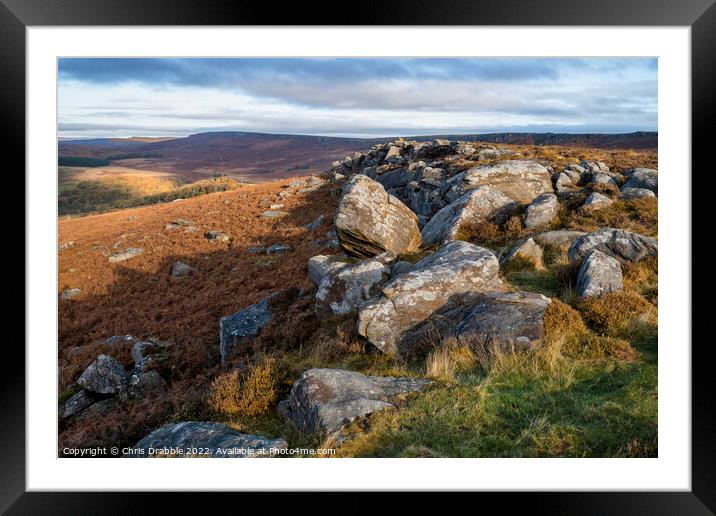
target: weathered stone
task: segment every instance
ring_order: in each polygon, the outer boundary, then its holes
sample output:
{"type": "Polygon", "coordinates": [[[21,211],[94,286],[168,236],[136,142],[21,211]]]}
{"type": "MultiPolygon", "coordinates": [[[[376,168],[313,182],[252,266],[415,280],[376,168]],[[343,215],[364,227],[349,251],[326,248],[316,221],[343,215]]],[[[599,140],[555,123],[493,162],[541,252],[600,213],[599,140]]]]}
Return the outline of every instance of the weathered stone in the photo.
{"type": "Polygon", "coordinates": [[[137,371],[130,376],[127,386],[120,393],[120,398],[124,400],[133,399],[141,399],[145,397],[166,391],[167,387],[166,382],[157,371],[153,370],[147,371],[137,371]]]}
{"type": "Polygon", "coordinates": [[[569,191],[573,189],[575,185],[573,181],[566,173],[562,172],[554,176],[554,186],[556,191],[559,192],[569,191]]]}
{"type": "Polygon", "coordinates": [[[78,379],[77,383],[85,389],[91,392],[102,394],[118,394],[125,386],[128,379],[128,375],[121,363],[112,357],[107,355],[101,354],[93,363],[88,366],[78,379]]]}
{"type": "Polygon", "coordinates": [[[501,260],[501,263],[505,265],[512,263],[516,260],[526,263],[531,264],[536,270],[544,270],[543,259],[543,250],[531,237],[514,246],[501,260]]]}
{"type": "Polygon", "coordinates": [[[440,250],[416,263],[411,271],[395,277],[382,286],[380,293],[360,308],[358,322],[358,333],[364,336],[373,344],[386,353],[394,354],[398,352],[397,345],[403,332],[424,320],[448,302],[451,296],[468,292],[482,292],[499,290],[502,286],[499,276],[499,263],[494,254],[488,250],[463,241],[456,241],[448,244],[440,250]]]}
{"type": "Polygon", "coordinates": [[[170,273],[172,277],[179,277],[191,274],[197,270],[195,268],[181,261],[177,261],[172,265],[170,273]]]}
{"type": "Polygon", "coordinates": [[[244,309],[232,315],[220,318],[220,350],[222,365],[235,347],[245,338],[257,336],[263,327],[270,322],[272,317],[268,304],[269,296],[259,302],[244,309]]]}
{"type": "Polygon", "coordinates": [[[247,252],[250,254],[262,254],[266,253],[266,248],[262,246],[252,246],[247,248],[247,252]]]}
{"type": "Polygon", "coordinates": [[[585,235],[574,241],[569,250],[568,254],[570,261],[576,261],[581,262],[589,253],[593,249],[597,249],[611,256],[635,262],[650,257],[658,255],[658,240],[643,235],[614,228],[602,228],[597,231],[585,235]]]}
{"type": "Polygon", "coordinates": [[[658,174],[657,170],[646,168],[634,168],[626,171],[625,174],[628,178],[628,179],[622,188],[626,189],[631,188],[646,189],[652,191],[654,194],[658,194],[658,174]]]}
{"type": "Polygon", "coordinates": [[[546,193],[538,196],[533,201],[526,209],[524,221],[524,225],[526,229],[533,229],[539,227],[546,226],[552,223],[559,214],[560,206],[557,196],[552,193],[546,193]]]}
{"type": "Polygon", "coordinates": [[[415,252],[420,247],[421,239],[416,216],[412,211],[395,197],[388,194],[379,183],[359,173],[346,183],[336,214],[335,224],[340,244],[349,255],[361,257],[371,257],[389,250],[397,255],[415,252]]]}
{"type": "Polygon", "coordinates": [[[222,424],[210,422],[185,421],[164,426],[154,431],[139,441],[126,456],[132,458],[167,457],[186,457],[191,456],[221,458],[241,458],[264,457],[272,456],[287,448],[287,442],[282,439],[270,439],[261,436],[242,433],[232,428],[222,424]]]}
{"type": "Polygon", "coordinates": [[[319,285],[322,279],[326,274],[335,272],[348,265],[346,256],[337,255],[319,255],[313,257],[308,260],[308,276],[314,284],[319,285]]]}
{"type": "Polygon", "coordinates": [[[212,230],[205,233],[205,236],[208,240],[215,241],[227,242],[231,241],[232,237],[225,233],[213,230],[212,230]]]}
{"type": "Polygon", "coordinates": [[[87,408],[95,402],[84,388],[76,393],[65,401],[59,408],[59,417],[62,419],[66,419],[79,413],[87,408]]]}
{"type": "Polygon", "coordinates": [[[623,282],[621,266],[618,260],[602,252],[597,249],[593,249],[584,259],[578,273],[577,280],[577,292],[582,297],[600,296],[605,293],[621,290],[623,287],[623,282]]]}
{"type": "Polygon", "coordinates": [[[609,175],[601,173],[596,173],[591,176],[591,183],[596,184],[610,184],[615,185],[617,184],[614,178],[609,175]]]}
{"type": "Polygon", "coordinates": [[[313,221],[305,226],[307,230],[311,231],[315,231],[317,229],[322,225],[324,220],[324,217],[325,216],[321,215],[318,217],[313,221]]]}
{"type": "Polygon", "coordinates": [[[431,384],[429,380],[412,378],[370,377],[351,371],[336,369],[312,369],[304,372],[294,384],[288,398],[280,403],[279,410],[296,428],[305,433],[329,435],[339,431],[345,426],[356,419],[377,411],[395,408],[394,401],[401,395],[419,391],[431,384]]]}
{"type": "Polygon", "coordinates": [[[288,245],[284,244],[273,244],[266,249],[266,254],[270,255],[277,254],[283,254],[291,251],[292,247],[288,245]]]}
{"type": "Polygon", "coordinates": [[[501,222],[507,219],[515,210],[517,206],[515,202],[501,192],[489,186],[482,186],[474,190],[469,191],[453,202],[436,213],[427,223],[420,234],[425,247],[435,244],[443,244],[454,240],[458,234],[461,226],[465,223],[478,223],[483,221],[496,222],[501,222]]]}
{"type": "Polygon", "coordinates": [[[653,191],[643,188],[636,188],[622,187],[621,192],[621,196],[623,200],[632,200],[644,198],[651,198],[656,197],[653,191]]]}
{"type": "Polygon", "coordinates": [[[581,231],[565,230],[554,230],[552,231],[548,231],[532,235],[533,240],[539,245],[543,247],[558,247],[569,246],[578,238],[585,235],[586,233],[581,231]]]}
{"type": "Polygon", "coordinates": [[[74,246],[76,242],[72,241],[68,241],[60,245],[59,244],[58,251],[62,251],[74,246]]]}
{"type": "Polygon", "coordinates": [[[60,297],[61,300],[65,300],[72,299],[80,295],[81,293],[81,289],[77,288],[69,288],[71,289],[66,289],[61,292],[60,297]]]}
{"type": "Polygon", "coordinates": [[[166,359],[166,347],[164,344],[157,341],[141,341],[137,340],[133,345],[131,353],[134,362],[135,370],[144,370],[149,363],[159,359],[160,358],[166,359]]]}
{"type": "Polygon", "coordinates": [[[399,261],[394,263],[391,272],[391,276],[396,276],[408,272],[413,269],[414,265],[413,263],[405,261],[399,261]]]}
{"type": "Polygon", "coordinates": [[[458,326],[455,331],[455,335],[458,341],[471,347],[486,348],[496,347],[505,351],[522,351],[532,349],[540,343],[544,335],[544,314],[550,302],[548,298],[540,294],[529,292],[502,292],[488,294],[458,326]]]}
{"type": "Polygon", "coordinates": [[[443,196],[450,202],[454,201],[470,190],[476,189],[484,185],[488,185],[501,192],[510,198],[522,204],[529,204],[534,198],[543,193],[552,192],[551,178],[548,170],[542,165],[535,161],[527,160],[505,160],[467,170],[446,181],[443,187],[443,196]]]}
{"type": "Polygon", "coordinates": [[[108,259],[110,263],[115,263],[125,261],[140,255],[143,254],[144,250],[143,248],[129,248],[125,250],[120,252],[110,255],[108,259]]]}
{"type": "Polygon", "coordinates": [[[288,215],[288,212],[275,210],[270,210],[263,212],[260,216],[261,218],[266,219],[271,219],[280,218],[284,217],[288,215]]]}
{"type": "Polygon", "coordinates": [[[597,209],[611,205],[614,202],[607,196],[597,192],[591,192],[582,205],[582,209],[591,210],[597,209]]]}

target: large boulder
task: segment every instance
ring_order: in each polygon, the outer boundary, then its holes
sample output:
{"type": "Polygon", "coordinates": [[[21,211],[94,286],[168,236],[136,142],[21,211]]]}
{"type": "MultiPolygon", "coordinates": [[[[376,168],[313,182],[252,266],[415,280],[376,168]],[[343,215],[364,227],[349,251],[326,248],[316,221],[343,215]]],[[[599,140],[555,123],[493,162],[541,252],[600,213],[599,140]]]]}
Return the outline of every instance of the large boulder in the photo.
{"type": "Polygon", "coordinates": [[[210,422],[185,421],[164,426],[152,432],[137,443],[126,456],[132,458],[167,457],[177,457],[249,458],[256,457],[266,457],[278,454],[288,446],[284,439],[270,439],[261,436],[242,433],[232,428],[222,424],[210,422]]]}
{"type": "Polygon", "coordinates": [[[526,160],[506,160],[473,168],[461,173],[446,181],[443,187],[443,196],[451,203],[470,190],[476,189],[484,185],[489,185],[519,203],[527,204],[533,201],[538,195],[553,191],[550,173],[548,169],[536,161],[526,160]]]}
{"type": "Polygon", "coordinates": [[[569,249],[568,254],[570,261],[576,261],[580,263],[593,249],[597,249],[611,256],[634,262],[658,255],[658,241],[653,238],[619,229],[606,227],[585,235],[575,240],[569,249]]]}
{"type": "Polygon", "coordinates": [[[411,210],[396,198],[386,192],[382,185],[362,174],[358,174],[349,181],[344,188],[343,194],[338,206],[335,222],[339,243],[349,255],[361,257],[371,257],[390,250],[397,255],[413,253],[419,249],[421,240],[417,217],[411,210]]]}
{"type": "Polygon", "coordinates": [[[544,335],[544,314],[550,303],[550,299],[538,293],[521,292],[502,292],[488,294],[458,326],[455,330],[455,335],[458,341],[473,348],[485,349],[495,347],[504,351],[522,351],[532,349],[540,343],[544,335]]]}
{"type": "Polygon", "coordinates": [[[646,168],[633,168],[626,171],[625,174],[628,178],[622,187],[622,189],[628,189],[632,188],[645,189],[652,191],[654,194],[658,194],[658,174],[657,170],[646,168]]]}
{"type": "Polygon", "coordinates": [[[482,221],[501,222],[507,219],[515,210],[517,206],[515,202],[501,192],[489,186],[482,186],[477,189],[468,192],[436,213],[423,228],[421,235],[424,246],[447,243],[455,239],[463,223],[477,223],[482,221]]]}
{"type": "Polygon", "coordinates": [[[360,308],[358,320],[358,333],[366,337],[370,342],[383,351],[390,354],[399,354],[397,345],[404,332],[424,320],[447,303],[451,297],[468,292],[487,292],[502,289],[502,284],[499,275],[499,262],[491,251],[463,241],[455,241],[446,245],[440,250],[416,263],[411,270],[395,277],[382,286],[379,294],[360,308]]]}
{"type": "Polygon", "coordinates": [[[581,297],[602,296],[604,293],[617,291],[623,289],[623,282],[621,266],[618,260],[602,252],[597,249],[593,249],[584,259],[578,273],[577,280],[577,292],[581,297]]]}
{"type": "Polygon", "coordinates": [[[117,394],[126,387],[129,377],[121,363],[114,358],[108,355],[100,354],[93,363],[88,366],[78,379],[77,383],[82,387],[88,391],[100,394],[117,394]]]}
{"type": "Polygon", "coordinates": [[[272,316],[269,304],[269,296],[257,303],[241,310],[229,316],[220,318],[220,351],[222,365],[226,360],[234,348],[247,338],[254,337],[260,334],[262,328],[268,324],[271,320],[272,316]]]}
{"type": "Polygon", "coordinates": [[[288,398],[279,404],[279,410],[296,428],[305,433],[329,435],[333,434],[354,420],[380,410],[395,408],[394,401],[401,395],[419,391],[429,384],[429,380],[412,378],[370,377],[356,372],[337,369],[311,369],[304,372],[294,384],[288,398]]]}
{"type": "Polygon", "coordinates": [[[526,209],[524,220],[524,225],[526,229],[532,229],[549,225],[555,220],[559,213],[560,205],[556,195],[552,193],[545,193],[536,197],[526,209]]]}
{"type": "Polygon", "coordinates": [[[391,265],[395,258],[394,254],[387,252],[373,258],[369,258],[350,265],[338,268],[335,272],[324,274],[318,286],[315,303],[315,314],[320,318],[347,314],[353,311],[378,292],[379,287],[391,276],[391,265]]]}

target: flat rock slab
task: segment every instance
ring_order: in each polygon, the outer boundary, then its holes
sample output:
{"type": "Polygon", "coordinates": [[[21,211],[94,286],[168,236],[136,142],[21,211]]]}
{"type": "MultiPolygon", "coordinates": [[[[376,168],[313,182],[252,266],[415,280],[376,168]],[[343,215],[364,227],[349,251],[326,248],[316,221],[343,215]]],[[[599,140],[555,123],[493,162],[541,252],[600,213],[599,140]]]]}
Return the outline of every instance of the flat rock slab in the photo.
{"type": "Polygon", "coordinates": [[[488,294],[458,326],[455,331],[456,338],[462,343],[474,348],[488,349],[494,346],[505,351],[523,351],[532,349],[540,343],[544,335],[544,314],[550,303],[550,299],[540,294],[529,292],[503,292],[488,294]]]}
{"type": "Polygon", "coordinates": [[[413,253],[419,249],[421,240],[417,217],[411,210],[395,197],[387,193],[381,184],[359,173],[346,183],[337,210],[335,225],[339,243],[349,255],[366,258],[390,251],[397,255],[413,253]]]}
{"type": "Polygon", "coordinates": [[[110,255],[108,259],[110,263],[115,263],[125,261],[140,255],[143,254],[144,250],[143,248],[130,248],[123,251],[115,253],[110,255]]]}
{"type": "Polygon", "coordinates": [[[271,439],[261,436],[243,433],[220,423],[187,421],[171,424],[157,429],[139,441],[126,456],[133,458],[164,457],[178,457],[249,458],[274,456],[288,447],[285,439],[271,439]]]}
{"type": "Polygon", "coordinates": [[[602,252],[597,249],[593,249],[584,259],[578,273],[577,280],[577,292],[582,297],[600,296],[609,292],[620,291],[623,287],[623,280],[621,266],[618,260],[602,252]]]}
{"type": "Polygon", "coordinates": [[[86,409],[95,402],[86,390],[82,389],[66,400],[59,408],[59,417],[62,419],[68,418],[81,412],[86,409]]]}
{"type": "Polygon", "coordinates": [[[303,373],[293,386],[288,399],[281,402],[278,409],[298,430],[312,434],[333,434],[352,421],[376,411],[395,408],[394,402],[397,396],[420,391],[432,382],[425,379],[366,376],[356,372],[337,369],[311,369],[303,373]]]}
{"type": "Polygon", "coordinates": [[[398,354],[398,344],[403,333],[429,317],[434,312],[446,304],[452,296],[470,292],[484,292],[500,290],[502,285],[499,275],[499,262],[491,251],[463,241],[456,241],[448,244],[440,250],[416,263],[410,271],[399,275],[388,281],[381,289],[379,294],[360,308],[358,320],[358,333],[366,337],[370,342],[383,351],[390,354],[398,354]]]}
{"type": "Polygon", "coordinates": [[[658,255],[658,244],[657,239],[615,228],[602,228],[597,231],[585,235],[575,240],[569,249],[568,255],[570,260],[580,262],[587,256],[592,249],[597,249],[613,257],[618,257],[628,261],[636,262],[646,258],[658,255]]]}

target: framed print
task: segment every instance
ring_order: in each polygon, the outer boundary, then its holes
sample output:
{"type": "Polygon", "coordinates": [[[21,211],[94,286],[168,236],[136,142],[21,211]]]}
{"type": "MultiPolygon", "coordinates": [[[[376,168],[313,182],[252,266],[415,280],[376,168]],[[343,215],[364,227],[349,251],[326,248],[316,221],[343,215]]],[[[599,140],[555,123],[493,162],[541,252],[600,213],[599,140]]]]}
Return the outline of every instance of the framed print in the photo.
{"type": "Polygon", "coordinates": [[[389,2],[350,21],[307,20],[292,7],[271,14],[265,6],[152,2],[136,5],[2,1],[3,108],[8,155],[17,156],[25,128],[26,256],[26,349],[6,377],[2,505],[10,514],[91,512],[102,503],[119,513],[131,510],[136,491],[182,492],[409,491],[530,492],[490,494],[551,513],[602,513],[617,505],[624,513],[712,513],[714,476],[708,346],[692,344],[692,169],[704,162],[713,103],[715,9],[708,0],[672,5],[568,2],[457,2],[448,10],[424,3],[389,2]]]}

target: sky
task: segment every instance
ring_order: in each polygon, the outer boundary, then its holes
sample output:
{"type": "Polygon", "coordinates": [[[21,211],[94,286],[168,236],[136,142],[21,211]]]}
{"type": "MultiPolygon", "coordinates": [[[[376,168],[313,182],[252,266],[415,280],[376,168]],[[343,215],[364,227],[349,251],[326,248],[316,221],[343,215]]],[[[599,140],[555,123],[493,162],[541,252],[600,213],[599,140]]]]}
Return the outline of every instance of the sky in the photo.
{"type": "Polygon", "coordinates": [[[180,136],[209,131],[237,131],[334,136],[371,137],[504,132],[606,132],[657,131],[657,60],[648,58],[210,58],[62,58],[58,60],[58,133],[60,138],[152,136],[180,136]]]}

